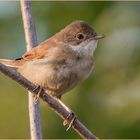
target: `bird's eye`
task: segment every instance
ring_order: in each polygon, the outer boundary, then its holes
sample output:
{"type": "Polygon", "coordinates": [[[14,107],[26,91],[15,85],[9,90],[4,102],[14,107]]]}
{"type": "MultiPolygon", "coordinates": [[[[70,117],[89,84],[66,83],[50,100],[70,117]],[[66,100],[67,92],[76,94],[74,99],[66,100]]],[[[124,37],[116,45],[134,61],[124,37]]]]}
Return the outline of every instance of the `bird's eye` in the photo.
{"type": "Polygon", "coordinates": [[[78,33],[76,36],[77,39],[80,40],[84,39],[84,35],[82,33],[78,33]]]}

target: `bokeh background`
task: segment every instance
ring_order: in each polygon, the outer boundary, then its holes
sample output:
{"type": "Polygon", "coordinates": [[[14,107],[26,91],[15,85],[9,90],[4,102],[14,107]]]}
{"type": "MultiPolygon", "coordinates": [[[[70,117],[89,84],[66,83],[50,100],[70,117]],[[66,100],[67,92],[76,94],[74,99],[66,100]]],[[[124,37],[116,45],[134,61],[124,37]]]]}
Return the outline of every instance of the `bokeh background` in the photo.
{"type": "MultiPolygon", "coordinates": [[[[62,99],[76,114],[79,119],[92,131],[100,138],[107,138],[105,139],[114,138],[114,139],[121,138],[140,138],[140,2],[96,2],[67,2],[64,1],[60,2],[32,2],[33,15],[37,32],[38,42],[40,42],[57,32],[66,25],[74,20],[81,19],[86,21],[92,25],[96,30],[97,32],[105,34],[106,38],[99,42],[95,57],[95,68],[89,78],[69,93],[64,95],[62,99]]],[[[26,90],[15,82],[0,73],[0,139],[7,138],[11,139],[14,138],[30,138],[28,111],[28,97],[26,93],[26,90]]],[[[19,2],[0,1],[0,58],[7,58],[14,59],[21,56],[25,51],[25,43],[23,26],[19,2]]],[[[67,133],[65,128],[62,124],[62,120],[41,101],[41,119],[43,135],[43,138],[80,138],[71,128],[67,133]]]]}

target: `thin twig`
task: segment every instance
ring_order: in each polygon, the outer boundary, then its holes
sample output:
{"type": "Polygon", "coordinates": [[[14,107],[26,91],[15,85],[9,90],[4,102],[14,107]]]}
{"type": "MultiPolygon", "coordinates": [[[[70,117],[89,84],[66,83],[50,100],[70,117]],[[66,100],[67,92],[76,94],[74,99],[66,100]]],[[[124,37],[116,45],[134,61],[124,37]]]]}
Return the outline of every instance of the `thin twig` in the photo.
{"type": "MultiPolygon", "coordinates": [[[[26,46],[27,51],[29,51],[29,50],[37,45],[37,41],[36,32],[32,16],[31,2],[28,0],[22,0],[20,1],[21,7],[21,9],[23,22],[25,34],[26,46]]],[[[40,100],[36,101],[36,105],[34,102],[34,98],[33,95],[29,92],[29,110],[30,126],[30,131],[31,139],[42,139],[41,125],[40,122],[40,105],[39,101],[40,100]]]]}
{"type": "MultiPolygon", "coordinates": [[[[63,103],[59,100],[49,95],[43,90],[42,91],[40,94],[40,98],[53,110],[62,118],[68,122],[69,122],[70,124],[71,118],[66,117],[71,113],[71,110],[63,103]]],[[[38,90],[33,90],[37,87],[36,86],[26,79],[16,71],[12,68],[10,68],[2,64],[0,64],[0,71],[14,80],[30,91],[35,95],[39,94],[38,93],[38,90]]],[[[73,123],[72,125],[72,129],[73,127],[74,129],[82,138],[87,139],[99,139],[94,135],[93,135],[91,131],[90,131],[76,118],[73,123]]]]}

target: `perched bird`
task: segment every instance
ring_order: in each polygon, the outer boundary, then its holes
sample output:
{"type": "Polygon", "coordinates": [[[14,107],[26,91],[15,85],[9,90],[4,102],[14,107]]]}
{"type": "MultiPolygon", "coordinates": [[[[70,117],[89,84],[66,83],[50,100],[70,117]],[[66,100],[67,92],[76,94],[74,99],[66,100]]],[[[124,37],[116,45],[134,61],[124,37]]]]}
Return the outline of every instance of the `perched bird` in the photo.
{"type": "Polygon", "coordinates": [[[16,68],[18,72],[26,78],[33,83],[42,87],[49,94],[58,98],[61,98],[62,95],[68,91],[73,88],[80,82],[87,78],[92,70],[93,66],[93,57],[95,50],[96,49],[98,40],[104,38],[104,35],[98,35],[94,29],[87,23],[84,21],[74,21],[59,32],[50,38],[41,43],[36,47],[25,53],[22,57],[15,60],[0,59],[0,63],[4,64],[8,66],[16,68]]]}

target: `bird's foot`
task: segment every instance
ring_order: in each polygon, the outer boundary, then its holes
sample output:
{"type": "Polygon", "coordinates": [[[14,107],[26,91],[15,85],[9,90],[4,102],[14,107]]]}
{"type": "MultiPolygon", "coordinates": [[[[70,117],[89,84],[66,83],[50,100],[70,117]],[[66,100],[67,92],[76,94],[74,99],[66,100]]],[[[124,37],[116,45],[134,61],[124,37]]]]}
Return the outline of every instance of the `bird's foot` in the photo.
{"type": "Polygon", "coordinates": [[[67,117],[68,120],[64,120],[63,124],[64,126],[68,124],[69,125],[67,129],[65,130],[67,131],[71,128],[76,118],[76,117],[75,113],[72,112],[70,113],[69,114],[67,117]],[[70,123],[67,121],[70,120],[70,123]]]}
{"type": "Polygon", "coordinates": [[[36,87],[33,91],[33,92],[37,90],[38,92],[36,96],[35,94],[34,100],[34,104],[37,104],[38,99],[39,101],[40,93],[42,92],[43,88],[39,85],[37,86],[36,87]]]}

